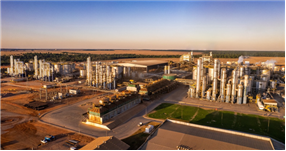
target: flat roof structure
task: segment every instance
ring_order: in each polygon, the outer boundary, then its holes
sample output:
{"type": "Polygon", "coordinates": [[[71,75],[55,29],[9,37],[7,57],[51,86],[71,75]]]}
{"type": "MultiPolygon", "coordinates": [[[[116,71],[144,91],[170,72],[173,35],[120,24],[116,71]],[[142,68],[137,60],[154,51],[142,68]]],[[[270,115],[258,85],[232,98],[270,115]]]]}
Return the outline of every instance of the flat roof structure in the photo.
{"type": "Polygon", "coordinates": [[[152,60],[145,60],[143,61],[138,61],[123,63],[117,63],[117,65],[119,65],[129,67],[141,67],[145,68],[149,66],[163,65],[167,65],[168,63],[168,61],[152,60]]]}
{"type": "Polygon", "coordinates": [[[127,150],[130,146],[122,141],[113,136],[108,136],[104,137],[99,137],[94,140],[88,144],[78,150],[127,150]]]}
{"type": "Polygon", "coordinates": [[[249,134],[234,131],[226,130],[193,124],[187,123],[181,124],[185,122],[172,122],[172,120],[166,120],[153,134],[146,143],[142,145],[141,150],[176,150],[178,146],[186,146],[193,150],[254,150],[252,149],[259,150],[273,150],[274,148],[270,138],[249,134]]]}

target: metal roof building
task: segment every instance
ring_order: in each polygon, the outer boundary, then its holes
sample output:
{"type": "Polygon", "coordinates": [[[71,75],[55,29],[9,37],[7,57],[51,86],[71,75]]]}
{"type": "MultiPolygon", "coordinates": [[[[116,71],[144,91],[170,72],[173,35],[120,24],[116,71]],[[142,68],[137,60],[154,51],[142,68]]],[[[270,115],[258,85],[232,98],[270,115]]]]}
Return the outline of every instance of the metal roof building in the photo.
{"type": "Polygon", "coordinates": [[[251,150],[255,149],[262,150],[285,149],[285,145],[276,141],[275,142],[270,138],[233,131],[216,128],[181,122],[170,120],[165,121],[141,147],[140,149],[145,150],[173,150],[178,149],[179,146],[184,146],[189,149],[196,150],[251,150]]]}
{"type": "Polygon", "coordinates": [[[145,60],[143,61],[138,61],[123,63],[118,63],[116,64],[121,66],[128,67],[142,68],[146,68],[147,73],[150,69],[156,69],[160,66],[168,65],[168,61],[154,60],[145,60]]]}
{"type": "Polygon", "coordinates": [[[111,136],[108,136],[104,137],[99,137],[83,147],[79,150],[127,150],[130,146],[127,144],[121,141],[115,137],[111,136]]]}

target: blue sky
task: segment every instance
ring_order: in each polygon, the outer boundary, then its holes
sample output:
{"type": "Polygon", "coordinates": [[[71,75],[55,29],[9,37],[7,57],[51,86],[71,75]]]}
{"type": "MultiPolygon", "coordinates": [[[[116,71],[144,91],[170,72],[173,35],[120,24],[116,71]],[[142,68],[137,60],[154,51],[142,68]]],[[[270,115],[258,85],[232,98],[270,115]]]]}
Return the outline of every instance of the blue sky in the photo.
{"type": "Polygon", "coordinates": [[[279,1],[178,1],[142,1],[138,2],[132,1],[63,1],[59,2],[53,1],[1,1],[1,28],[2,32],[1,39],[1,48],[71,48],[75,49],[79,48],[92,49],[198,49],[203,50],[207,49],[226,50],[284,50],[285,46],[285,1],[279,1]]]}

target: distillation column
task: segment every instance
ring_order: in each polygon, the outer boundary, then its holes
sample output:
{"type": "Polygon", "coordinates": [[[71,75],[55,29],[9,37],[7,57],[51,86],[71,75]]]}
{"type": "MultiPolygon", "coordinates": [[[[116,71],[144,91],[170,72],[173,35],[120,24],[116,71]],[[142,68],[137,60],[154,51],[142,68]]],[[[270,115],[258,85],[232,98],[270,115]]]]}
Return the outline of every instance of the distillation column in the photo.
{"type": "Polygon", "coordinates": [[[203,76],[202,85],[201,99],[202,98],[206,97],[205,96],[206,87],[207,83],[206,76],[203,76]]]}
{"type": "Polygon", "coordinates": [[[103,85],[103,89],[107,88],[106,87],[106,71],[105,73],[106,69],[105,67],[103,71],[102,69],[102,72],[103,76],[102,77],[103,81],[102,79],[103,85]]]}
{"type": "Polygon", "coordinates": [[[92,75],[91,74],[91,59],[89,56],[87,59],[87,85],[90,86],[91,84],[91,79],[92,75]]]}
{"type": "Polygon", "coordinates": [[[237,84],[236,80],[237,82],[236,75],[237,73],[235,69],[232,71],[232,88],[231,99],[231,103],[235,103],[236,97],[236,87],[237,84]]]}
{"type": "Polygon", "coordinates": [[[110,85],[110,81],[111,83],[109,76],[110,78],[110,67],[108,64],[106,67],[106,79],[107,83],[106,81],[107,85],[107,87],[109,90],[111,86],[110,85]]]}
{"type": "Polygon", "coordinates": [[[39,77],[42,78],[42,60],[39,60],[39,69],[40,73],[39,77]]]}
{"type": "Polygon", "coordinates": [[[102,65],[100,65],[100,69],[99,80],[99,87],[101,87],[102,89],[103,81],[103,69],[102,65]]]}
{"type": "Polygon", "coordinates": [[[200,84],[200,74],[201,68],[200,70],[201,66],[200,68],[201,64],[201,60],[200,57],[197,61],[197,70],[196,85],[196,98],[199,98],[200,84]]]}
{"type": "Polygon", "coordinates": [[[244,67],[242,66],[238,69],[240,69],[239,76],[239,77],[243,77],[244,75],[244,67]]]}
{"type": "Polygon", "coordinates": [[[14,66],[13,61],[13,55],[11,55],[10,58],[10,64],[11,66],[10,71],[10,75],[13,75],[14,71],[13,73],[14,66]]]}
{"type": "Polygon", "coordinates": [[[244,79],[245,77],[244,82],[244,89],[243,100],[243,104],[246,104],[247,102],[247,95],[249,91],[249,80],[248,82],[249,76],[248,75],[244,75],[244,79]]]}
{"type": "Polygon", "coordinates": [[[221,96],[220,101],[223,102],[225,101],[225,87],[227,78],[226,80],[227,77],[226,70],[224,67],[221,71],[221,76],[220,91],[220,98],[221,96]]]}
{"type": "Polygon", "coordinates": [[[225,86],[227,86],[226,89],[226,103],[229,103],[230,102],[231,90],[231,83],[230,85],[231,80],[229,80],[227,85],[225,86]]]}
{"type": "Polygon", "coordinates": [[[48,76],[47,74],[48,78],[49,83],[50,82],[50,78],[51,76],[50,71],[51,71],[50,67],[50,63],[47,63],[47,69],[46,69],[48,73],[47,72],[48,76]]]}
{"type": "Polygon", "coordinates": [[[243,82],[241,81],[239,85],[238,83],[238,89],[237,100],[237,104],[241,104],[242,102],[243,89],[243,85],[241,83],[243,82]]]}
{"type": "Polygon", "coordinates": [[[96,76],[95,83],[97,84],[95,84],[97,88],[99,87],[98,82],[99,84],[99,72],[98,74],[99,69],[98,62],[96,62],[96,74],[95,72],[96,76]]]}
{"type": "Polygon", "coordinates": [[[218,80],[218,76],[217,78],[218,74],[218,68],[219,60],[218,59],[214,59],[214,65],[213,78],[213,82],[212,89],[213,87],[212,97],[212,101],[216,101],[217,90],[218,80]]]}
{"type": "Polygon", "coordinates": [[[38,78],[38,63],[37,56],[34,56],[34,67],[35,73],[34,73],[37,80],[38,78]]]}

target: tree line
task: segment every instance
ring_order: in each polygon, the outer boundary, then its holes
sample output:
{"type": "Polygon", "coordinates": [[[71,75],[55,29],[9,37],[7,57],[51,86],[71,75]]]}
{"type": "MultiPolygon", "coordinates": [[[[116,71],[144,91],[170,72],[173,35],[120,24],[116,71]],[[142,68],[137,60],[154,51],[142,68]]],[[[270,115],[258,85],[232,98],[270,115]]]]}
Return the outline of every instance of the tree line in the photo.
{"type": "MultiPolygon", "coordinates": [[[[45,59],[46,61],[59,62],[63,61],[80,62],[86,61],[88,56],[90,56],[92,61],[107,60],[125,59],[130,58],[178,58],[181,56],[179,55],[144,55],[138,54],[140,55],[132,54],[96,54],[76,53],[72,53],[64,52],[56,54],[55,53],[51,53],[47,52],[49,53],[26,53],[18,55],[14,55],[13,58],[15,59],[19,59],[25,63],[31,61],[29,60],[33,60],[35,55],[37,55],[38,60],[41,59],[45,59]]],[[[2,56],[1,57],[1,65],[9,65],[10,63],[10,56],[4,55],[2,56]]]]}

